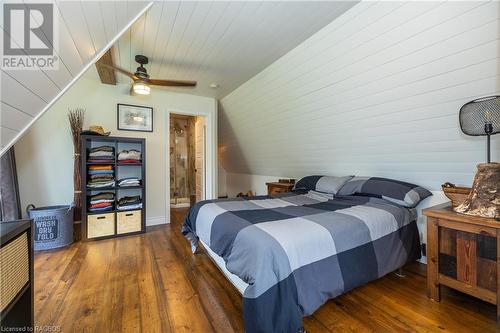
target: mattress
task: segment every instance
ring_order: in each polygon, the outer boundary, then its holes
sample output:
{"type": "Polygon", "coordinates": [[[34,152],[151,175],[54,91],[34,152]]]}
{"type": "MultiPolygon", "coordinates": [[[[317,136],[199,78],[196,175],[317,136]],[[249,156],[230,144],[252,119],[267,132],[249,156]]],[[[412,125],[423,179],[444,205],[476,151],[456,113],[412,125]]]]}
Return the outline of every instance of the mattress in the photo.
{"type": "Polygon", "coordinates": [[[234,274],[228,271],[225,265],[223,258],[218,255],[214,252],[200,239],[200,242],[208,254],[216,265],[226,277],[229,281],[238,291],[242,296],[249,284],[246,283],[234,274]]]}

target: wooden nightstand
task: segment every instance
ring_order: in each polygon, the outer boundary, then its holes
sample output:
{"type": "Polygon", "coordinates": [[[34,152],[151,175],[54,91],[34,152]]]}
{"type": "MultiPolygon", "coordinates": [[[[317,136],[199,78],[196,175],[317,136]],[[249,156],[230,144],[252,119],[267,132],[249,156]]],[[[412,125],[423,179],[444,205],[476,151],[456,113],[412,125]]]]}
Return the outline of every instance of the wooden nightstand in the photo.
{"type": "Polygon", "coordinates": [[[500,223],[494,219],[483,218],[459,214],[453,211],[450,205],[442,205],[423,210],[423,214],[427,217],[427,287],[428,297],[440,302],[440,285],[444,285],[481,299],[497,306],[497,319],[500,319],[500,223]]]}
{"type": "Polygon", "coordinates": [[[272,182],[268,182],[270,183],[266,183],[268,191],[268,195],[272,195],[277,194],[291,192],[295,184],[293,183],[288,183],[272,182]]]}

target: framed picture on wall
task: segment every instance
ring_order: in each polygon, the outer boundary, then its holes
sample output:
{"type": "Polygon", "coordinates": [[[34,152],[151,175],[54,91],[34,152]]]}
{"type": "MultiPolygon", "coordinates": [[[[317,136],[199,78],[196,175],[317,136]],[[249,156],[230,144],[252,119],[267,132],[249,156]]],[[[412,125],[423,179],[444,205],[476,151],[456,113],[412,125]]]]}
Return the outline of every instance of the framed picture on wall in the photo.
{"type": "Polygon", "coordinates": [[[138,131],[145,132],[153,132],[153,108],[141,106],[125,104],[117,104],[117,129],[120,130],[138,131]]]}

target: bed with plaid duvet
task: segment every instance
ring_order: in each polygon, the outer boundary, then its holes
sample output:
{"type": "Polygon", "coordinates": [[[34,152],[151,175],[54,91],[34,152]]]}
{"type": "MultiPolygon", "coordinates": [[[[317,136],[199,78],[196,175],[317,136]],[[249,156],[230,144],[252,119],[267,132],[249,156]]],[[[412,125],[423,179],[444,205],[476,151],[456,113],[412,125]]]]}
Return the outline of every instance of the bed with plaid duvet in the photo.
{"type": "Polygon", "coordinates": [[[311,314],[329,299],[381,277],[420,257],[420,244],[415,211],[379,198],[356,196],[329,197],[316,192],[288,193],[275,197],[262,196],[246,199],[240,198],[202,201],[192,207],[181,230],[191,243],[195,252],[199,238],[224,260],[228,270],[249,284],[243,295],[244,319],[245,331],[249,333],[260,332],[297,332],[302,326],[302,318],[311,314]]]}

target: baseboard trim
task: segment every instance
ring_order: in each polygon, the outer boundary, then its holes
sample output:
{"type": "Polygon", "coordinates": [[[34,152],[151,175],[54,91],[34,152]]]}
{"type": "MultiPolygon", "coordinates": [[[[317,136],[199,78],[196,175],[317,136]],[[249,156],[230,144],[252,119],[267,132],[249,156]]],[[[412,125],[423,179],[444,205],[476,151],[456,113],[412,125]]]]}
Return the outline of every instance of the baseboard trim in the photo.
{"type": "Polygon", "coordinates": [[[146,218],[146,226],[152,226],[156,225],[167,224],[171,222],[169,220],[168,222],[165,216],[162,216],[158,217],[146,218]]]}

